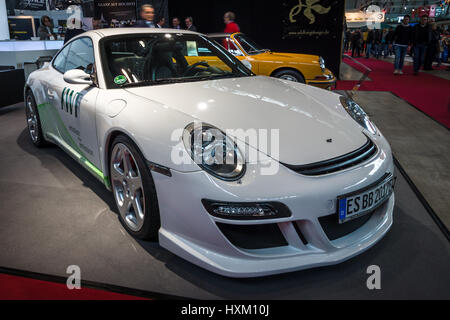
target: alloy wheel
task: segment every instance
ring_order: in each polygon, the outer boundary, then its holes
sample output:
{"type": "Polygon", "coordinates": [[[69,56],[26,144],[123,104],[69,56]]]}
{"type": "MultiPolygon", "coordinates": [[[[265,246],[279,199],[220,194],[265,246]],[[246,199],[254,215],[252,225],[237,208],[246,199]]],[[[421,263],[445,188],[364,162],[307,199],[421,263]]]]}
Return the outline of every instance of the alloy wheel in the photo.
{"type": "Polygon", "coordinates": [[[112,152],[110,169],[111,171],[111,181],[114,195],[121,217],[126,224],[132,231],[137,232],[141,229],[144,223],[145,213],[145,200],[142,179],[137,163],[132,153],[128,147],[122,143],[118,143],[114,147],[112,152]]]}
{"type": "Polygon", "coordinates": [[[38,122],[33,103],[31,95],[27,97],[26,106],[26,112],[27,122],[29,133],[33,142],[36,142],[38,139],[38,128],[37,126],[38,122]]]}
{"type": "Polygon", "coordinates": [[[293,76],[289,75],[283,75],[279,78],[281,79],[295,82],[299,82],[298,79],[293,76]]]}

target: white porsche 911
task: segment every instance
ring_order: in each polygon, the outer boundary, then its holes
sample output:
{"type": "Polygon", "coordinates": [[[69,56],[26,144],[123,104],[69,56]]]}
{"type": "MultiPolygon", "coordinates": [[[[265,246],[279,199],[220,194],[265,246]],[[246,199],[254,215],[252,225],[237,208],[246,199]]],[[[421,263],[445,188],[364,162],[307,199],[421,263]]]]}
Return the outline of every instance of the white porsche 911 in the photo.
{"type": "Polygon", "coordinates": [[[255,75],[243,64],[215,42],[198,33],[163,29],[107,29],[87,32],[71,40],[55,56],[52,61],[30,75],[25,86],[26,116],[31,139],[38,148],[52,142],[61,147],[110,189],[114,194],[121,222],[130,234],[143,240],[159,240],[160,245],[181,257],[213,272],[232,277],[255,277],[338,263],[363,252],[383,237],[392,225],[394,202],[394,166],[389,144],[357,103],[334,93],[294,82],[255,75]]]}

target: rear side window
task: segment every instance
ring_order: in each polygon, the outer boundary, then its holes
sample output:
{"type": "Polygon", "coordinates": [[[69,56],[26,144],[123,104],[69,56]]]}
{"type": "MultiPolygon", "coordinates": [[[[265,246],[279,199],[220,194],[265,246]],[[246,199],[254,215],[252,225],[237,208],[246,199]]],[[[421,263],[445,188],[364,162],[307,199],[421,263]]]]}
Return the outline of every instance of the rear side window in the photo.
{"type": "Polygon", "coordinates": [[[60,72],[64,73],[66,70],[66,66],[67,58],[71,45],[72,44],[69,44],[57,55],[53,62],[53,67],[60,72]]]}

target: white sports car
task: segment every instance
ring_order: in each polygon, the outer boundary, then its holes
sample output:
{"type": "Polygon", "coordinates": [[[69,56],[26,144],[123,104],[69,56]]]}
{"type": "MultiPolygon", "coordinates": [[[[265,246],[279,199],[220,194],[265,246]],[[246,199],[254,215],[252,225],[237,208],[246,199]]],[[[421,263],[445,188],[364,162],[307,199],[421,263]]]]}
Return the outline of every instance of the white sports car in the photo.
{"type": "Polygon", "coordinates": [[[360,107],[350,99],[328,91],[289,81],[254,75],[248,68],[219,45],[202,34],[186,31],[158,29],[107,29],[87,32],[73,39],[58,52],[52,61],[30,75],[25,86],[26,115],[31,139],[38,148],[50,142],[60,146],[110,189],[114,194],[121,222],[130,234],[140,239],[159,240],[160,245],[177,255],[208,270],[231,277],[255,277],[338,263],[357,255],[372,246],[386,234],[393,222],[394,194],[394,166],[389,144],[360,107]]]}

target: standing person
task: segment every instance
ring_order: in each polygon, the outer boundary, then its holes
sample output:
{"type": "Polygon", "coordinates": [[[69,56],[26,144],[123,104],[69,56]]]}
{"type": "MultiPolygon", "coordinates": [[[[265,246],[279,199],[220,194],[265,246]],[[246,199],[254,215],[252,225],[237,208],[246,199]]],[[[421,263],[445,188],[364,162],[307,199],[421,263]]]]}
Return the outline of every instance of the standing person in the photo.
{"type": "Polygon", "coordinates": [[[388,54],[388,33],[389,33],[387,29],[383,29],[382,31],[381,38],[380,53],[383,53],[383,57],[386,58],[388,54]]]}
{"type": "Polygon", "coordinates": [[[382,45],[382,31],[379,29],[375,29],[374,32],[374,50],[376,58],[379,59],[380,57],[381,52],[382,48],[381,43],[382,45]]]}
{"type": "Polygon", "coordinates": [[[347,30],[345,33],[345,34],[344,51],[347,52],[350,50],[351,37],[352,35],[351,31],[347,30]]]}
{"type": "Polygon", "coordinates": [[[401,24],[396,28],[392,40],[395,51],[394,74],[396,75],[403,74],[402,68],[403,70],[404,60],[409,46],[410,46],[412,39],[412,27],[409,25],[410,17],[409,15],[405,15],[403,19],[401,24]]]}
{"type": "Polygon", "coordinates": [[[56,35],[52,32],[53,26],[51,20],[48,16],[42,16],[40,20],[40,25],[38,29],[38,33],[40,40],[57,40],[56,35]]]}
{"type": "Polygon", "coordinates": [[[413,35],[414,55],[414,75],[418,75],[420,69],[424,62],[425,53],[428,45],[430,41],[430,29],[428,25],[428,16],[424,15],[420,19],[420,23],[414,27],[413,35]]]}
{"type": "Polygon", "coordinates": [[[240,32],[240,29],[238,25],[235,21],[236,15],[232,12],[226,12],[224,16],[224,22],[226,25],[224,32],[227,33],[235,33],[240,32]]]}
{"type": "Polygon", "coordinates": [[[437,56],[439,55],[440,51],[440,38],[441,38],[439,29],[438,28],[436,23],[435,22],[430,24],[430,41],[427,50],[425,61],[424,70],[433,70],[432,65],[437,56]]]}
{"type": "Polygon", "coordinates": [[[355,57],[355,52],[359,58],[360,56],[361,58],[361,51],[360,53],[361,45],[361,41],[362,37],[361,34],[360,29],[358,29],[352,34],[351,39],[352,53],[352,57],[355,57]]]}
{"type": "Polygon", "coordinates": [[[367,39],[369,34],[369,30],[367,30],[362,33],[361,32],[362,37],[360,41],[360,49],[363,53],[364,52],[367,50],[367,39]]]}
{"type": "Polygon", "coordinates": [[[193,25],[193,19],[190,15],[189,17],[186,17],[185,22],[186,26],[186,30],[197,32],[197,28],[193,25]]]}
{"type": "Polygon", "coordinates": [[[145,4],[141,6],[140,15],[141,19],[136,22],[134,26],[135,27],[140,27],[155,28],[154,19],[155,15],[155,11],[152,5],[146,4],[145,4]]]}
{"type": "Polygon", "coordinates": [[[392,27],[390,27],[389,30],[388,34],[386,36],[386,42],[387,52],[387,56],[393,55],[394,53],[393,47],[392,45],[393,43],[394,31],[392,27]]]}
{"type": "Polygon", "coordinates": [[[372,29],[368,31],[368,33],[366,41],[366,50],[365,57],[366,59],[370,58],[370,55],[375,47],[375,31],[376,30],[372,29]]]}
{"type": "Polygon", "coordinates": [[[165,26],[165,18],[163,17],[161,17],[158,19],[157,20],[156,28],[164,28],[165,26]]]}
{"type": "Polygon", "coordinates": [[[172,20],[172,27],[173,29],[177,29],[180,30],[181,28],[180,24],[181,25],[180,19],[178,17],[174,17],[172,20]]]}

